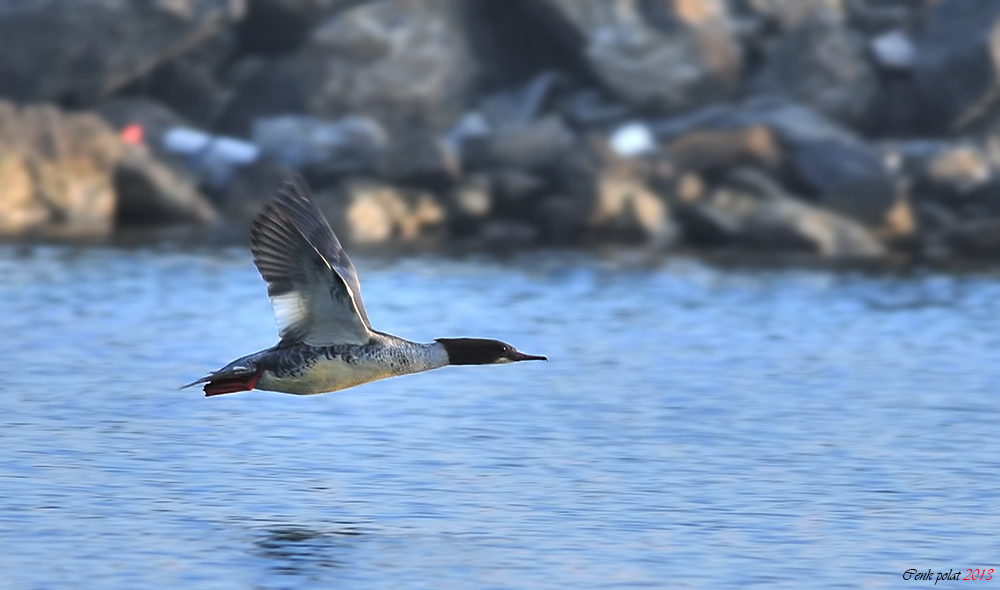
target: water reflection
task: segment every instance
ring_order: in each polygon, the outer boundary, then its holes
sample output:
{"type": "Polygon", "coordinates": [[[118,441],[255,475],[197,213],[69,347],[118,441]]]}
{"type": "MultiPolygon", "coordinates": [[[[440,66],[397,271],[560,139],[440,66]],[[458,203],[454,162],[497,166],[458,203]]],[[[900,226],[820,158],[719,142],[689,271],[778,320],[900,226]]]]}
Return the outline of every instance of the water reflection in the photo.
{"type": "Polygon", "coordinates": [[[294,525],[278,526],[262,531],[253,543],[254,547],[252,553],[256,556],[273,562],[270,568],[273,572],[291,576],[300,576],[313,579],[318,578],[320,571],[344,567],[347,555],[363,536],[359,528],[349,524],[345,524],[337,528],[325,530],[294,525]]]}

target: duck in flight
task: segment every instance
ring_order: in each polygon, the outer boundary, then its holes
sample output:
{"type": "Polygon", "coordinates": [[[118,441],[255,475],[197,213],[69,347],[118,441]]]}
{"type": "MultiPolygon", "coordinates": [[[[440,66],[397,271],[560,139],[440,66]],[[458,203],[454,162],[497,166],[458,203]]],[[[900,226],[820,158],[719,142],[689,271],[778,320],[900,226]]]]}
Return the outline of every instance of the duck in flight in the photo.
{"type": "Polygon", "coordinates": [[[302,395],[326,393],[385,378],[426,371],[450,365],[478,365],[499,364],[548,358],[521,353],[509,344],[496,340],[473,338],[440,338],[432,343],[415,343],[373,329],[366,313],[355,268],[327,222],[311,198],[303,178],[295,176],[286,181],[275,200],[264,207],[251,224],[251,255],[265,282],[279,329],[280,342],[275,346],[235,360],[224,367],[183,387],[203,384],[206,397],[256,389],[302,395]]]}

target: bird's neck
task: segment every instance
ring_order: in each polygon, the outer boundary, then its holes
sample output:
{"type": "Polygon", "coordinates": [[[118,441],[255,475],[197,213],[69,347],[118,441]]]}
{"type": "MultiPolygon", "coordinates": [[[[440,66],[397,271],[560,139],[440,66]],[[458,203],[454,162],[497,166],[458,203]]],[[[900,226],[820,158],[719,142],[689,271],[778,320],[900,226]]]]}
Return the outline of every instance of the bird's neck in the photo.
{"type": "Polygon", "coordinates": [[[415,362],[422,364],[422,368],[417,369],[415,372],[435,369],[450,365],[448,354],[444,347],[438,342],[430,343],[409,343],[413,347],[415,362]]]}
{"type": "Polygon", "coordinates": [[[425,343],[414,342],[384,333],[376,333],[375,336],[389,354],[405,360],[398,365],[402,374],[416,373],[439,368],[449,365],[448,353],[444,346],[437,342],[425,343]]]}

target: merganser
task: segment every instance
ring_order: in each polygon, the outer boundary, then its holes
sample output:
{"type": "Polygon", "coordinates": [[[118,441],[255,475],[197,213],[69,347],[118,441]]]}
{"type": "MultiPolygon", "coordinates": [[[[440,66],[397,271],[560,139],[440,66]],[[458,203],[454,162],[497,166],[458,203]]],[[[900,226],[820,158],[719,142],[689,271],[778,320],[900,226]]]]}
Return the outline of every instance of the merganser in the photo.
{"type": "Polygon", "coordinates": [[[304,180],[297,174],[285,182],[276,199],[264,207],[252,222],[250,243],[253,261],[265,281],[279,329],[280,342],[275,346],[238,359],[183,388],[203,384],[206,397],[255,389],[302,395],[310,395],[336,391],[385,378],[426,371],[450,365],[483,365],[548,359],[544,356],[521,354],[512,345],[496,340],[473,338],[440,338],[431,343],[416,343],[372,329],[362,300],[356,271],[331,228],[312,199],[304,180]]]}

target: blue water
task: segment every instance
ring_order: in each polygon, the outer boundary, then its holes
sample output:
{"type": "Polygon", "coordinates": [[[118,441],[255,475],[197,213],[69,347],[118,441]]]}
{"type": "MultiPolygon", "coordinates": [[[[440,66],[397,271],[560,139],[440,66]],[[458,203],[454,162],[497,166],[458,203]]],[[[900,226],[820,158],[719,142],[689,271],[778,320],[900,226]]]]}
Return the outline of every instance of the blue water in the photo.
{"type": "Polygon", "coordinates": [[[244,249],[213,253],[111,249],[0,248],[0,575],[3,589],[284,588],[694,588],[911,587],[933,583],[902,580],[903,571],[1000,567],[1000,278],[990,275],[893,277],[806,270],[762,271],[719,270],[684,259],[644,265],[558,254],[510,260],[356,259],[370,316],[376,327],[415,340],[468,335],[501,338],[530,353],[550,355],[551,363],[449,368],[312,398],[257,392],[208,399],[178,386],[239,356],[273,344],[276,336],[264,288],[244,249]]]}

